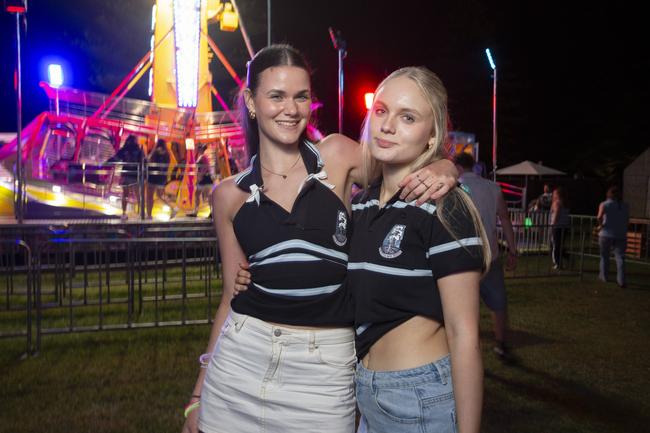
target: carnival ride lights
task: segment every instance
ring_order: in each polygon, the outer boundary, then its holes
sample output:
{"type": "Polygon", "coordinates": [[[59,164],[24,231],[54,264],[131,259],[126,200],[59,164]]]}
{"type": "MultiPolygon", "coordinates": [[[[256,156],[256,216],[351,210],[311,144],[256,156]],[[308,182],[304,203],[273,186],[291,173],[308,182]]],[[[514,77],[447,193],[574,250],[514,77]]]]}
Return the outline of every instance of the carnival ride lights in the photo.
{"type": "Polygon", "coordinates": [[[239,18],[237,12],[233,8],[233,4],[229,3],[223,4],[223,9],[218,11],[219,16],[220,28],[221,31],[226,31],[230,32],[234,31],[238,28],[239,24],[239,18]]]}
{"type": "MultiPolygon", "coordinates": [[[[157,6],[155,3],[152,7],[151,27],[150,50],[150,60],[153,64],[155,53],[155,30],[156,20],[157,6]]],[[[151,98],[153,91],[153,70],[151,67],[149,70],[148,94],[151,98]]]]}
{"type": "Polygon", "coordinates": [[[174,0],[173,6],[174,24],[175,52],[176,88],[178,107],[196,107],[197,103],[199,74],[199,43],[201,31],[201,22],[200,18],[201,8],[201,0],[189,0],[193,2],[189,8],[187,0],[174,0]]]}
{"type": "MultiPolygon", "coordinates": [[[[171,219],[179,210],[188,213],[195,209],[194,192],[196,177],[195,148],[209,146],[219,174],[224,177],[230,176],[229,153],[237,154],[232,158],[243,159],[241,131],[227,105],[212,84],[212,76],[208,68],[210,60],[209,47],[239,87],[242,81],[215,42],[207,33],[208,24],[219,22],[221,31],[234,31],[240,26],[249,54],[252,50],[235,5],[221,0],[157,0],[152,8],[150,49],[109,96],[64,87],[64,65],[47,65],[48,81],[40,84],[57,108],[40,114],[23,129],[24,140],[14,140],[0,149],[0,177],[7,177],[7,191],[20,190],[20,180],[3,175],[17,154],[26,163],[29,182],[25,185],[27,200],[60,207],[82,209],[96,215],[119,214],[120,170],[106,163],[129,135],[135,135],[146,153],[159,137],[169,144],[180,143],[180,152],[171,152],[170,171],[177,164],[185,164],[179,167],[180,179],[168,180],[174,208],[158,202],[154,206],[154,218],[164,220],[171,219]],[[151,102],[125,98],[126,94],[148,71],[151,102]],[[211,92],[225,111],[212,112],[211,92]],[[59,100],[63,103],[59,112],[59,100]]],[[[210,207],[203,205],[199,213],[207,215],[210,207]]],[[[4,211],[0,202],[0,214],[5,215],[14,210],[4,211]]]]}
{"type": "Polygon", "coordinates": [[[49,64],[48,67],[48,80],[50,84],[53,88],[58,88],[62,86],[64,82],[64,77],[62,68],[60,64],[49,64]]]}

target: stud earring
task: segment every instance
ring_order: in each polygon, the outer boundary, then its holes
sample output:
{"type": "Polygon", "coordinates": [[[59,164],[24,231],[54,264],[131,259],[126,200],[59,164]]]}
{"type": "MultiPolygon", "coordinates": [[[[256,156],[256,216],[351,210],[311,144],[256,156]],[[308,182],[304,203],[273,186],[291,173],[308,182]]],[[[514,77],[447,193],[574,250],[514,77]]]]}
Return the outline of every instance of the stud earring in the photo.
{"type": "Polygon", "coordinates": [[[256,116],[255,112],[251,111],[250,110],[249,115],[250,119],[253,120],[257,117],[256,116]]]}

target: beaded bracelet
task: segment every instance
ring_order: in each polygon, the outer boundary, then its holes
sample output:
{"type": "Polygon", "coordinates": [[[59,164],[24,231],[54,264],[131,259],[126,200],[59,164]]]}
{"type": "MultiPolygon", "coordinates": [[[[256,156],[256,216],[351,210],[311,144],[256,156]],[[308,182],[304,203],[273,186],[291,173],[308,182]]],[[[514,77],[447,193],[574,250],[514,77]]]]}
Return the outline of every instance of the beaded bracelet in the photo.
{"type": "Polygon", "coordinates": [[[186,407],[185,405],[184,413],[184,417],[187,418],[189,414],[200,406],[200,400],[189,404],[186,407]]]}
{"type": "Polygon", "coordinates": [[[199,356],[199,361],[201,368],[206,368],[208,367],[211,355],[210,353],[204,353],[199,356]]]}

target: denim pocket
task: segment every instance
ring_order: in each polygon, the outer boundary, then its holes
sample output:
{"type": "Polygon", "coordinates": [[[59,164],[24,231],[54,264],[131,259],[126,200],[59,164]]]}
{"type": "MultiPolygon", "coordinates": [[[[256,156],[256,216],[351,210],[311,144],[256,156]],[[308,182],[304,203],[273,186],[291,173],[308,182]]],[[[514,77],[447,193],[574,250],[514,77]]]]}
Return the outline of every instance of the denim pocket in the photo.
{"type": "Polygon", "coordinates": [[[398,423],[409,424],[419,423],[421,416],[419,399],[413,387],[405,387],[403,388],[381,388],[375,389],[374,398],[374,402],[379,412],[391,420],[398,423]]]}
{"type": "Polygon", "coordinates": [[[421,405],[422,405],[423,431],[427,433],[456,433],[455,399],[451,382],[444,384],[437,382],[430,382],[417,387],[417,391],[421,405]]]}

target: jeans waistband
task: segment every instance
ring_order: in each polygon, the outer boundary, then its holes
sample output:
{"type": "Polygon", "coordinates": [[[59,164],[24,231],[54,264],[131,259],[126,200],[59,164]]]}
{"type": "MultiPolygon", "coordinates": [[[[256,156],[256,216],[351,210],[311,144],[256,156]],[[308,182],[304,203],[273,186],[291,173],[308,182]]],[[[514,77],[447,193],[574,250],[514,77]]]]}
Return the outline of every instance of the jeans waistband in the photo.
{"type": "Polygon", "coordinates": [[[437,382],[445,384],[451,380],[451,369],[450,354],[433,362],[411,369],[392,371],[375,371],[365,368],[361,362],[357,363],[356,376],[356,380],[359,384],[374,387],[408,387],[427,382],[437,382]]]}
{"type": "Polygon", "coordinates": [[[275,340],[280,340],[289,344],[316,344],[320,345],[350,343],[354,341],[354,332],[352,327],[320,329],[300,329],[272,324],[248,315],[237,313],[231,310],[230,317],[237,331],[241,330],[244,326],[251,332],[263,335],[275,340]]]}

